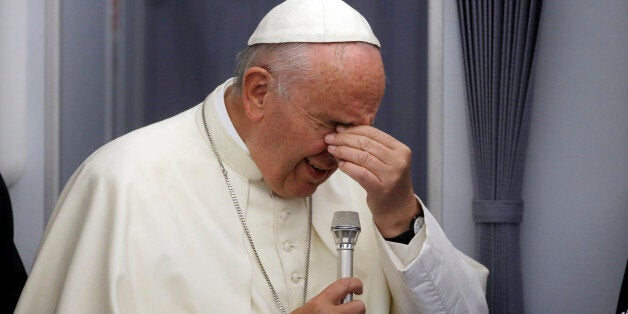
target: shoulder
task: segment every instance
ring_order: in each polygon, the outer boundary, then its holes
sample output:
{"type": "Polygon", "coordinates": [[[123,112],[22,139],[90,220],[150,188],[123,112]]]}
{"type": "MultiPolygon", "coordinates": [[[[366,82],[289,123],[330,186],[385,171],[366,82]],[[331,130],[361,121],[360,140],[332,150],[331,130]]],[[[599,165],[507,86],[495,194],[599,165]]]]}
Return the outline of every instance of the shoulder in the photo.
{"type": "Polygon", "coordinates": [[[100,210],[119,211],[133,205],[138,208],[149,207],[143,205],[152,204],[157,200],[163,200],[179,187],[188,186],[200,164],[206,164],[211,156],[195,121],[196,112],[195,107],[176,116],[136,130],[107,143],[92,154],[80,165],[66,184],[59,198],[57,207],[78,207],[73,210],[84,212],[92,212],[100,210]]]}
{"type": "Polygon", "coordinates": [[[170,118],[133,131],[110,142],[101,147],[86,159],[77,171],[92,175],[117,177],[121,174],[127,174],[136,173],[149,168],[158,168],[185,158],[190,151],[206,149],[200,133],[197,128],[195,118],[198,106],[197,106],[170,118]]]}

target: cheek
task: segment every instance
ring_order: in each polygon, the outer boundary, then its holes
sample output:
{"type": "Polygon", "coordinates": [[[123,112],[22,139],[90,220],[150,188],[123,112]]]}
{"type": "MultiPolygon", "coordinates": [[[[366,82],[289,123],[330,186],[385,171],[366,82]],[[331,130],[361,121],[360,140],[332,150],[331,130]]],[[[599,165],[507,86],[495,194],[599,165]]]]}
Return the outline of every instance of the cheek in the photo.
{"type": "Polygon", "coordinates": [[[304,147],[306,156],[310,156],[317,155],[326,150],[328,145],[325,143],[324,138],[328,133],[326,132],[323,134],[310,134],[306,137],[302,137],[300,141],[304,147]]]}
{"type": "MultiPolygon", "coordinates": [[[[296,167],[296,165],[304,159],[317,155],[327,150],[327,144],[323,140],[317,139],[308,139],[300,137],[290,144],[287,142],[283,142],[287,145],[282,153],[284,160],[287,160],[292,166],[290,167],[296,167]]],[[[275,152],[279,154],[279,151],[275,152]]]]}
{"type": "Polygon", "coordinates": [[[287,134],[287,138],[288,140],[283,143],[290,143],[288,149],[295,151],[299,151],[301,155],[305,155],[304,157],[317,154],[328,149],[324,139],[327,134],[331,133],[331,131],[320,128],[304,128],[297,130],[292,127],[291,134],[287,134]]]}
{"type": "Polygon", "coordinates": [[[313,150],[315,154],[319,154],[327,151],[328,144],[325,144],[324,137],[322,138],[317,139],[316,143],[313,147],[313,150]]]}
{"type": "Polygon", "coordinates": [[[268,134],[280,134],[274,142],[274,149],[271,153],[293,165],[283,165],[289,167],[294,167],[304,158],[316,155],[327,150],[327,145],[324,140],[325,136],[335,130],[316,125],[312,125],[311,121],[304,120],[300,117],[291,121],[282,119],[281,123],[276,123],[272,125],[273,131],[268,134]]]}

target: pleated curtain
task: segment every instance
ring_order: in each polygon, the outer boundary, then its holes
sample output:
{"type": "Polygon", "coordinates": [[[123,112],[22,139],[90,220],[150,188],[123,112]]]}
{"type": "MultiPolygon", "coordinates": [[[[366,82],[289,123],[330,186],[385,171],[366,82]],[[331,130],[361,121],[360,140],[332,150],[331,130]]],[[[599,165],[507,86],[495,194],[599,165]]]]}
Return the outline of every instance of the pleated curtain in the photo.
{"type": "Polygon", "coordinates": [[[476,224],[476,245],[479,261],[489,269],[490,273],[487,286],[487,300],[491,313],[523,313],[523,291],[520,254],[520,224],[522,220],[523,202],[521,195],[529,120],[530,104],[526,102],[526,98],[536,42],[542,0],[457,0],[465,69],[474,174],[474,198],[472,202],[473,217],[476,224]]]}

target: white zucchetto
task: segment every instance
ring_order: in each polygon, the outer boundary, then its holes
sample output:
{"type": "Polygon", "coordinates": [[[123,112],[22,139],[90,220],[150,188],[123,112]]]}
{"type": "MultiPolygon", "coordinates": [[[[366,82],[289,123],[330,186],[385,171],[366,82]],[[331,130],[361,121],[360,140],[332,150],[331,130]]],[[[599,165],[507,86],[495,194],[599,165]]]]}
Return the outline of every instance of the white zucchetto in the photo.
{"type": "Polygon", "coordinates": [[[263,18],[254,32],[248,40],[248,45],[264,43],[311,42],[317,43],[340,42],[366,42],[380,47],[380,43],[374,34],[369,24],[361,14],[341,0],[287,0],[274,8],[263,18]]]}

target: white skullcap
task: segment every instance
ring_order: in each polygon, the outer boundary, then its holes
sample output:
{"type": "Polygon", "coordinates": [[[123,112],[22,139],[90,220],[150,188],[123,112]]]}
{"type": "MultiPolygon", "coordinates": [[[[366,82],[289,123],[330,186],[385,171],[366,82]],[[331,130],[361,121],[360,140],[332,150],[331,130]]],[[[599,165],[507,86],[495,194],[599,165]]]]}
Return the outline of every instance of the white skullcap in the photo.
{"type": "Polygon", "coordinates": [[[287,0],[274,8],[263,18],[254,32],[249,39],[248,46],[263,43],[312,42],[318,43],[337,42],[365,42],[381,47],[379,42],[365,18],[357,11],[341,0],[287,0]]]}

